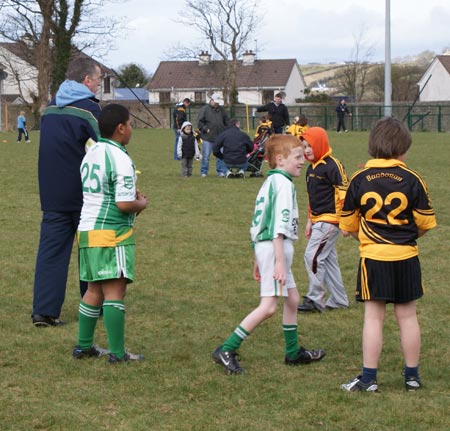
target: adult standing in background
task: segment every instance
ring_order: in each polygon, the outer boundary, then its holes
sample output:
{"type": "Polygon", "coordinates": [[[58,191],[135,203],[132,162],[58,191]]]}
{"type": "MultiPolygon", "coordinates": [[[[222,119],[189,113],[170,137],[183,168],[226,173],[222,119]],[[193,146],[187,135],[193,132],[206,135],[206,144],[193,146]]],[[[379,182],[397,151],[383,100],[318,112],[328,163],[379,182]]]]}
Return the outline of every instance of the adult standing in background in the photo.
{"type": "MultiPolygon", "coordinates": [[[[41,206],[43,213],[40,232],[40,239],[36,263],[32,319],[33,324],[40,327],[57,326],[64,323],[59,318],[65,297],[68,269],[75,235],[78,226],[82,204],[82,182],[85,178],[80,179],[80,166],[87,147],[99,137],[98,123],[97,119],[101,111],[99,101],[94,97],[101,84],[101,69],[91,58],[77,58],[70,63],[66,75],[66,79],[60,86],[55,97],[43,113],[41,118],[38,175],[41,206]]],[[[93,170],[89,178],[91,186],[98,178],[93,170]]],[[[83,295],[87,288],[86,282],[80,282],[80,291],[83,295]]]]}
{"type": "Polygon", "coordinates": [[[189,98],[185,98],[181,103],[176,104],[173,113],[173,128],[175,136],[174,151],[174,160],[179,160],[177,152],[178,141],[180,136],[182,126],[184,122],[188,121],[187,116],[187,108],[190,106],[191,102],[189,98]]]}
{"type": "MultiPolygon", "coordinates": [[[[209,170],[209,161],[216,137],[228,126],[229,119],[224,108],[221,104],[223,101],[219,94],[215,93],[211,95],[209,103],[200,109],[198,116],[198,127],[200,131],[200,135],[202,142],[201,176],[206,177],[209,170]]],[[[221,159],[216,158],[216,172],[218,177],[225,177],[227,169],[221,159]]]]}
{"type": "Polygon", "coordinates": [[[341,99],[337,107],[336,106],[336,111],[338,120],[337,131],[339,133],[341,132],[341,128],[346,134],[348,131],[345,126],[345,113],[352,117],[352,113],[349,110],[347,105],[345,99],[341,99]]]}
{"type": "Polygon", "coordinates": [[[275,96],[273,101],[265,105],[261,106],[256,109],[256,112],[268,112],[268,117],[271,122],[272,120],[272,125],[275,134],[282,134],[285,127],[290,125],[289,113],[287,107],[282,101],[282,94],[278,92],[275,96]]]}

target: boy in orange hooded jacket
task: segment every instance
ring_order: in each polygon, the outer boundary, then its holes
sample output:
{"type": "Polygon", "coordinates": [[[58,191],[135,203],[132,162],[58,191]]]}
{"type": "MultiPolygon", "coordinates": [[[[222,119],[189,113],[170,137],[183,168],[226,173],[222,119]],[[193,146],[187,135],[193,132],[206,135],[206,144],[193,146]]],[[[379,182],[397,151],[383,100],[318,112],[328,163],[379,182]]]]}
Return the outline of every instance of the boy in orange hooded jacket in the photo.
{"type": "Polygon", "coordinates": [[[303,312],[314,311],[321,311],[348,307],[348,299],[343,283],[336,252],[335,244],[340,233],[339,226],[340,215],[348,184],[348,179],[344,167],[339,160],[332,155],[332,150],[329,145],[328,135],[324,129],[319,127],[310,127],[299,137],[303,143],[305,157],[310,163],[306,173],[308,200],[308,218],[305,230],[305,237],[309,240],[304,255],[305,263],[309,279],[309,290],[298,310],[303,312]],[[326,288],[330,295],[325,302],[326,288]]]}

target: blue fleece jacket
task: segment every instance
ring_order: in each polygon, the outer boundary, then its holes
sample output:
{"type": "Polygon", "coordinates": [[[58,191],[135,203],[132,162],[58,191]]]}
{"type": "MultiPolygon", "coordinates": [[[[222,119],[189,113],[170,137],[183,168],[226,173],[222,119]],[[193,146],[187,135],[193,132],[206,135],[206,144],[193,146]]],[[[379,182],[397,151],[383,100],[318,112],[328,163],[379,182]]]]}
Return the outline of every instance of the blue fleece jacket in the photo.
{"type": "Polygon", "coordinates": [[[85,146],[89,139],[96,141],[100,135],[97,119],[101,111],[99,103],[94,94],[84,85],[74,81],[66,80],[60,86],[56,95],[42,115],[41,122],[38,173],[41,207],[43,211],[60,212],[69,212],[80,211],[82,206],[82,185],[80,175],[80,166],[85,153],[85,146]]]}

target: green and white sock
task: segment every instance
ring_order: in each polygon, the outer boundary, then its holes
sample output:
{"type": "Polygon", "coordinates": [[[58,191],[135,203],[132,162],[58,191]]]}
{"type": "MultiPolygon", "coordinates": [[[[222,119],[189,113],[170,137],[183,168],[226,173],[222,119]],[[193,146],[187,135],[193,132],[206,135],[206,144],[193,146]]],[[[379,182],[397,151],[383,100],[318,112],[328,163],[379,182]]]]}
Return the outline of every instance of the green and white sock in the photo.
{"type": "Polygon", "coordinates": [[[123,359],[125,352],[124,341],[125,319],[125,308],[124,301],[114,300],[105,300],[103,304],[103,314],[104,324],[106,329],[109,347],[111,354],[115,354],[118,358],[123,359]]]}
{"type": "Polygon", "coordinates": [[[235,351],[239,348],[241,344],[250,334],[243,327],[239,326],[234,330],[234,331],[223,344],[222,349],[222,351],[235,351]]]}
{"type": "Polygon", "coordinates": [[[283,325],[283,331],[286,345],[285,350],[286,356],[290,359],[294,359],[297,355],[299,349],[298,336],[298,325],[283,325]]]}
{"type": "Polygon", "coordinates": [[[94,336],[95,329],[97,321],[100,315],[101,307],[89,305],[81,301],[79,305],[79,312],[78,317],[79,321],[78,338],[78,344],[81,349],[86,350],[93,346],[94,336]]]}

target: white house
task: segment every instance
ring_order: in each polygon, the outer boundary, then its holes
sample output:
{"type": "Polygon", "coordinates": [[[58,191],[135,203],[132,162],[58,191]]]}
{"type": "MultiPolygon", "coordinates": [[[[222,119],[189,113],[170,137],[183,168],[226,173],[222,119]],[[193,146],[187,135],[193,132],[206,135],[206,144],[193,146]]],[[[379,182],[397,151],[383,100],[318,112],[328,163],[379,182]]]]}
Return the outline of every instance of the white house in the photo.
{"type": "Polygon", "coordinates": [[[450,101],[450,52],[448,52],[444,55],[440,55],[436,56],[418,83],[420,94],[420,102],[450,101]]]}
{"type": "MultiPolygon", "coordinates": [[[[32,95],[37,93],[37,69],[27,57],[27,53],[19,42],[4,42],[0,44],[0,62],[4,70],[8,75],[6,79],[2,82],[2,94],[10,100],[14,100],[18,103],[23,103],[22,99],[28,103],[32,103],[32,95]]],[[[114,99],[113,72],[105,66],[99,63],[103,76],[103,81],[97,97],[101,100],[109,100],[114,99]]],[[[78,50],[74,55],[87,55],[78,50]]]]}
{"type": "MultiPolygon", "coordinates": [[[[150,103],[174,103],[182,100],[187,97],[198,103],[204,103],[213,92],[221,92],[224,73],[224,64],[220,61],[212,61],[210,55],[206,52],[201,52],[198,61],[164,61],[160,63],[148,86],[150,93],[150,103]]],[[[283,101],[289,105],[295,104],[296,99],[303,98],[306,85],[296,59],[286,59],[258,60],[252,51],[246,51],[238,62],[236,80],[238,95],[238,102],[253,105],[259,105],[273,100],[274,94],[281,92],[285,94],[283,101]]]]}

